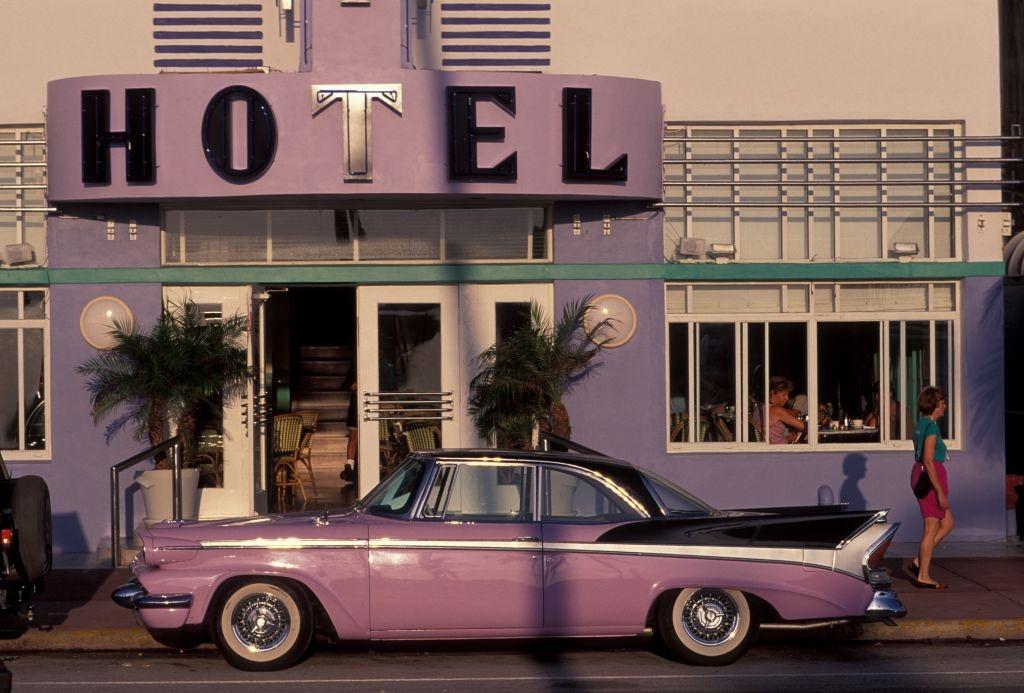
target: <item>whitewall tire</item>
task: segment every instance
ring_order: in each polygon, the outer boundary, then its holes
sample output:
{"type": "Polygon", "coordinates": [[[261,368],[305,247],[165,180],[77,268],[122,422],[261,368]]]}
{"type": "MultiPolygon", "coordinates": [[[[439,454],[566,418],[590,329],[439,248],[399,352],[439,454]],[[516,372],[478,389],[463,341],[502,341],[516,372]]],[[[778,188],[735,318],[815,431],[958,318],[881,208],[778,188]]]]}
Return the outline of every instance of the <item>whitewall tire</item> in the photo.
{"type": "Polygon", "coordinates": [[[741,591],[712,588],[686,588],[662,600],[658,610],[659,633],[669,651],[676,659],[691,664],[712,666],[729,664],[739,659],[749,648],[758,630],[757,614],[741,591]]]}
{"type": "Polygon", "coordinates": [[[227,593],[215,615],[214,633],[217,644],[226,660],[237,668],[250,671],[271,671],[287,668],[300,659],[308,649],[312,636],[312,617],[308,601],[300,591],[286,584],[266,581],[252,581],[235,587],[227,593]]]}

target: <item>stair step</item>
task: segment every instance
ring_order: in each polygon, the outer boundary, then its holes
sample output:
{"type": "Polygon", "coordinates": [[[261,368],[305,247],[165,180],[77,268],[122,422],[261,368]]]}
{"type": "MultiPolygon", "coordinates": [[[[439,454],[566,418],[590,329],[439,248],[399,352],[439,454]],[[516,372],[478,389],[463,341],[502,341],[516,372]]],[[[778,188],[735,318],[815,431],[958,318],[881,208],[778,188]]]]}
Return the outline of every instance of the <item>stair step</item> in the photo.
{"type": "Polygon", "coordinates": [[[299,379],[298,392],[316,392],[341,391],[345,380],[344,376],[336,375],[302,375],[299,379]]]}
{"type": "Polygon", "coordinates": [[[351,360],[353,352],[352,347],[340,346],[300,346],[299,354],[301,359],[332,359],[351,360]]]}
{"type": "Polygon", "coordinates": [[[329,360],[302,360],[300,363],[300,372],[302,376],[317,375],[331,375],[344,377],[347,373],[351,363],[347,361],[329,360]]]}
{"type": "Polygon", "coordinates": [[[349,393],[338,391],[332,392],[310,392],[296,393],[293,397],[293,409],[311,409],[316,410],[322,408],[347,408],[350,398],[349,393]]]}

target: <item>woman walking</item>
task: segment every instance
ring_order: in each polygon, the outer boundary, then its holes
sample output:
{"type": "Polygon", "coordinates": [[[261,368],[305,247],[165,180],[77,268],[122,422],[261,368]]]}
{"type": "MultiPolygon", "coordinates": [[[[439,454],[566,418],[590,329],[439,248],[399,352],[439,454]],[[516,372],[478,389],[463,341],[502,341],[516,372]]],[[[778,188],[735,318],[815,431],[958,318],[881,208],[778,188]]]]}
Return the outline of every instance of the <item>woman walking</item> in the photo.
{"type": "Polygon", "coordinates": [[[947,460],[947,451],[936,421],[946,413],[946,399],[941,389],[929,386],[922,390],[918,398],[918,408],[921,415],[914,433],[915,462],[911,478],[911,485],[918,500],[924,523],[918,554],[909,567],[916,578],[915,587],[929,589],[944,589],[948,586],[938,582],[931,577],[930,572],[934,548],[952,531],[954,523],[949,503],[947,473],[943,463],[947,460]]]}

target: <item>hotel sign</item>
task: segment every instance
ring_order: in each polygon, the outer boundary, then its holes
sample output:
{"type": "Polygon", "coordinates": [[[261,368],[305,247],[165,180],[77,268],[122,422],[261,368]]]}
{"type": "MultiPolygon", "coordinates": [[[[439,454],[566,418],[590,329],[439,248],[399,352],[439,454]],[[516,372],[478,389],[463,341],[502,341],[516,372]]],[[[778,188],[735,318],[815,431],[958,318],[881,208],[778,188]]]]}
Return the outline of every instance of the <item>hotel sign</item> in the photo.
{"type": "MultiPolygon", "coordinates": [[[[200,141],[208,166],[226,181],[241,185],[257,180],[272,168],[279,141],[279,128],[288,129],[289,123],[279,125],[268,98],[250,86],[234,85],[219,90],[207,103],[201,117],[200,141]]],[[[155,88],[123,89],[124,130],[111,129],[111,91],[102,89],[81,90],[81,182],[93,186],[111,184],[111,147],[125,147],[125,180],[132,185],[156,183],[155,143],[159,126],[155,115],[157,96],[155,88]]],[[[481,143],[505,143],[507,128],[480,124],[477,107],[483,103],[493,104],[514,120],[517,115],[516,86],[450,86],[445,87],[449,181],[516,182],[519,174],[518,151],[512,146],[495,165],[486,166],[479,160],[481,143]]],[[[311,117],[318,116],[337,102],[341,111],[341,146],[343,150],[343,180],[347,181],[371,181],[373,177],[373,102],[381,103],[400,119],[403,115],[403,85],[394,84],[314,84],[311,88],[311,117]]],[[[566,183],[625,183],[628,179],[628,153],[619,154],[607,167],[592,166],[594,100],[591,88],[567,87],[562,89],[562,180],[566,183]]],[[[406,145],[412,149],[418,143],[410,140],[406,145]]]]}

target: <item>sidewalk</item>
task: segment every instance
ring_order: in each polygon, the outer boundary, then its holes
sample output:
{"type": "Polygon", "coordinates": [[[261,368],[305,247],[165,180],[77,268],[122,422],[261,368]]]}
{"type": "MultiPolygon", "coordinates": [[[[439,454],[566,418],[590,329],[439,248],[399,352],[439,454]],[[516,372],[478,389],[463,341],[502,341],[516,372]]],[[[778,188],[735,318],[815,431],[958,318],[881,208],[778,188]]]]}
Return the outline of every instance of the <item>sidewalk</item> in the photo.
{"type": "MultiPolygon", "coordinates": [[[[943,591],[914,589],[904,568],[917,548],[910,544],[895,544],[889,551],[887,562],[895,587],[909,614],[894,627],[879,623],[827,631],[826,637],[867,640],[983,639],[988,640],[1007,639],[1024,640],[1024,542],[980,544],[948,544],[939,550],[933,576],[951,587],[943,591]]],[[[128,650],[161,648],[135,620],[133,613],[114,604],[109,597],[111,591],[129,579],[128,569],[113,570],[96,564],[94,557],[75,559],[62,558],[48,580],[45,593],[35,602],[35,620],[25,629],[8,629],[8,621],[0,622],[0,653],[51,650],[128,650]]]]}

